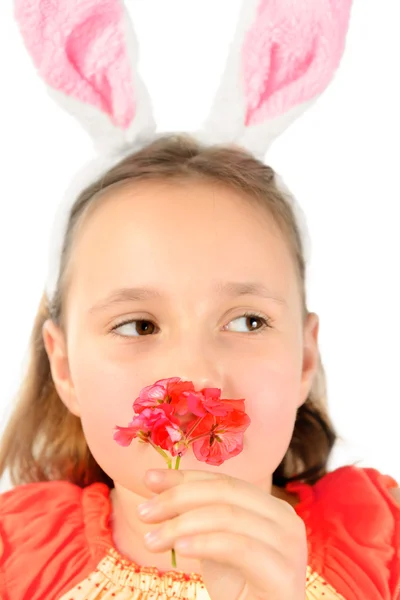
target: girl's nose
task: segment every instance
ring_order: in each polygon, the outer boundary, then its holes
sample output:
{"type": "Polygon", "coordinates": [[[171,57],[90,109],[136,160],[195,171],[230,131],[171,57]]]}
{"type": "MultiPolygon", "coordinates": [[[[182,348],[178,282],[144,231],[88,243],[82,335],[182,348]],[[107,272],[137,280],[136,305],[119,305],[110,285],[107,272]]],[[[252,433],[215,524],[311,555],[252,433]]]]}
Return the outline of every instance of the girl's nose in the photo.
{"type": "Polygon", "coordinates": [[[192,381],[194,386],[196,390],[200,390],[204,388],[222,388],[222,384],[218,380],[217,378],[199,377],[181,376],[182,379],[192,381]]]}
{"type": "Polygon", "coordinates": [[[163,371],[167,373],[166,377],[175,376],[187,381],[192,381],[196,390],[199,390],[208,387],[218,388],[222,389],[224,382],[224,371],[222,362],[215,357],[210,351],[206,352],[196,351],[189,346],[185,346],[179,350],[170,352],[164,365],[163,371]]]}
{"type": "Polygon", "coordinates": [[[215,367],[202,368],[198,365],[193,365],[191,368],[189,367],[178,369],[177,374],[182,380],[194,382],[193,383],[196,390],[200,390],[204,388],[218,388],[222,389],[223,386],[222,375],[215,367]]]}

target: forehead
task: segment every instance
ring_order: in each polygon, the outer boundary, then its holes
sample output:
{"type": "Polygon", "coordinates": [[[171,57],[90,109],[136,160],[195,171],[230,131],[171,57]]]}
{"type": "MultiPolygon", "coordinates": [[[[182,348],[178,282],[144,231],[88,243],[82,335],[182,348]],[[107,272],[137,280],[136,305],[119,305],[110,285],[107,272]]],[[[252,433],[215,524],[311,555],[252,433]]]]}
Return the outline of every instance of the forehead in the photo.
{"type": "Polygon", "coordinates": [[[142,182],[107,191],[101,199],[97,199],[95,208],[90,211],[76,237],[71,257],[71,287],[84,290],[92,297],[106,292],[115,287],[145,285],[171,287],[178,293],[207,291],[207,286],[214,281],[224,279],[233,281],[243,279],[263,282],[271,287],[276,286],[279,294],[289,296],[295,292],[296,280],[294,266],[287,242],[266,209],[253,199],[225,186],[200,181],[166,182],[142,182]]]}

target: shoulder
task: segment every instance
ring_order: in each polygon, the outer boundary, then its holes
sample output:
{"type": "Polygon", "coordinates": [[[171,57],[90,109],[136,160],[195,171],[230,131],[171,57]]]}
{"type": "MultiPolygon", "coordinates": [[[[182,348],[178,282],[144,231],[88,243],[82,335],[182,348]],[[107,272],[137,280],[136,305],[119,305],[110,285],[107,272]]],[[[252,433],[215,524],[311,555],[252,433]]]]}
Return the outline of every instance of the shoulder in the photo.
{"type": "Polygon", "coordinates": [[[396,521],[400,516],[400,494],[398,483],[392,476],[385,474],[374,468],[362,468],[352,465],[339,468],[327,474],[320,482],[320,493],[329,492],[334,505],[337,501],[339,506],[348,507],[372,506],[382,517],[386,515],[391,522],[393,517],[396,521]]]}
{"type": "Polygon", "coordinates": [[[391,514],[397,517],[400,511],[400,489],[396,480],[392,477],[373,468],[361,468],[354,465],[340,467],[329,472],[312,486],[302,483],[290,483],[287,487],[288,491],[297,493],[302,504],[313,504],[313,509],[317,510],[319,506],[332,506],[332,510],[352,511],[361,505],[366,506],[372,506],[383,513],[391,514]]]}
{"type": "MultiPolygon", "coordinates": [[[[331,491],[341,484],[343,491],[353,493],[360,489],[367,491],[371,494],[371,497],[376,499],[382,496],[381,492],[383,492],[383,499],[391,501],[392,498],[398,494],[394,491],[399,489],[397,481],[392,476],[385,474],[374,468],[357,467],[356,465],[346,465],[329,472],[319,481],[315,485],[316,490],[322,493],[328,489],[331,491]]],[[[342,496],[339,488],[336,495],[342,496]]]]}
{"type": "Polygon", "coordinates": [[[44,504],[54,503],[58,503],[61,498],[65,499],[69,503],[74,499],[78,502],[83,490],[71,482],[63,481],[48,481],[42,482],[29,483],[20,485],[0,494],[0,513],[11,512],[27,508],[34,511],[44,504]]]}
{"type": "Polygon", "coordinates": [[[37,544],[41,534],[50,520],[54,523],[60,520],[68,520],[80,507],[82,496],[82,489],[68,482],[60,481],[52,482],[41,482],[21,485],[0,495],[0,518],[1,540],[12,540],[17,543],[26,538],[26,528],[28,524],[31,531],[30,541],[37,544]]]}
{"type": "Polygon", "coordinates": [[[338,516],[338,526],[332,528],[334,532],[334,547],[329,554],[333,570],[340,563],[341,557],[345,556],[357,582],[363,580],[362,597],[375,598],[393,598],[400,585],[400,495],[397,481],[392,477],[373,468],[360,468],[351,466],[342,468],[332,473],[330,489],[333,513],[338,516]],[[335,482],[343,483],[343,490],[338,493],[335,482]],[[335,502],[335,493],[339,498],[335,502]]]}
{"type": "Polygon", "coordinates": [[[50,598],[57,587],[64,583],[60,580],[60,569],[70,580],[80,575],[85,566],[91,564],[92,558],[87,537],[87,518],[85,504],[96,505],[94,495],[104,496],[103,484],[95,484],[84,489],[65,481],[52,481],[27,484],[19,486],[0,495],[0,598],[50,598]],[[1,583],[6,586],[6,590],[1,589],[1,583]],[[67,563],[69,569],[61,569],[67,563]]]}
{"type": "Polygon", "coordinates": [[[364,544],[370,541],[373,546],[378,540],[382,544],[393,545],[394,531],[400,529],[400,504],[396,499],[398,495],[398,485],[394,478],[373,468],[362,468],[352,465],[339,468],[329,473],[315,485],[315,499],[324,509],[324,513],[327,520],[339,523],[352,533],[352,538],[357,539],[364,544]]]}
{"type": "Polygon", "coordinates": [[[299,513],[305,520],[310,538],[310,553],[312,557],[314,570],[318,572],[347,599],[366,598],[373,600],[391,599],[400,582],[400,508],[398,484],[392,477],[372,468],[362,468],[352,465],[338,468],[327,474],[314,485],[303,488],[300,483],[298,492],[300,497],[299,513]]]}

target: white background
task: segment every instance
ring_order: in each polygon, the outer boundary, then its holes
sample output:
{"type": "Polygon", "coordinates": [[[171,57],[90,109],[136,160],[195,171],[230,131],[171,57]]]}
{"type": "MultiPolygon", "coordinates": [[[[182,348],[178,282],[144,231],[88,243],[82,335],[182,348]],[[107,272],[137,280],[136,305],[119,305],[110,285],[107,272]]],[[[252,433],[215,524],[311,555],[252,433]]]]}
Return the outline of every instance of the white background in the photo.
{"type": "MultiPolygon", "coordinates": [[[[355,461],[361,466],[371,466],[400,479],[400,378],[400,287],[399,283],[400,237],[399,221],[400,127],[400,37],[398,31],[400,9],[396,0],[358,0],[354,4],[345,55],[340,70],[328,90],[275,144],[268,156],[268,162],[281,173],[305,210],[311,234],[313,248],[308,286],[309,308],[321,316],[320,348],[328,375],[329,405],[334,422],[344,440],[333,452],[330,468],[355,461]]],[[[2,160],[0,207],[0,309],[1,313],[0,362],[1,387],[0,433],[19,384],[29,336],[46,273],[48,236],[57,203],[74,174],[93,153],[91,142],[79,125],[47,96],[43,83],[37,76],[13,19],[11,1],[0,5],[0,32],[2,84],[0,98],[0,144],[2,160]]],[[[240,0],[127,0],[141,46],[140,70],[150,90],[160,130],[195,130],[206,116],[219,79],[238,14],[240,0]]],[[[10,485],[3,479],[3,489],[10,485]]]]}

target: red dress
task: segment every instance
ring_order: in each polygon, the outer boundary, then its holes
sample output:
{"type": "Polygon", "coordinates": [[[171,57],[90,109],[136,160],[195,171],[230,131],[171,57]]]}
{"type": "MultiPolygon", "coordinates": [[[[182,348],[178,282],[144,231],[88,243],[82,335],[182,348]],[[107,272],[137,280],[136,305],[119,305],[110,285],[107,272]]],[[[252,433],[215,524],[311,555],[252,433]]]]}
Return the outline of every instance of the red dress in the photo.
{"type": "MultiPolygon", "coordinates": [[[[111,513],[110,490],[105,484],[97,483],[82,489],[64,480],[22,485],[0,496],[0,600],[7,600],[158,600],[176,599],[187,600],[206,600],[208,596],[200,575],[171,571],[165,574],[152,567],[139,566],[119,554],[113,545],[109,518],[111,513]]],[[[306,600],[400,600],[400,507],[387,490],[398,485],[392,478],[372,469],[364,469],[351,466],[340,468],[328,474],[313,486],[302,483],[287,484],[286,491],[298,493],[300,501],[295,509],[306,525],[309,547],[306,592],[306,600]]]]}

